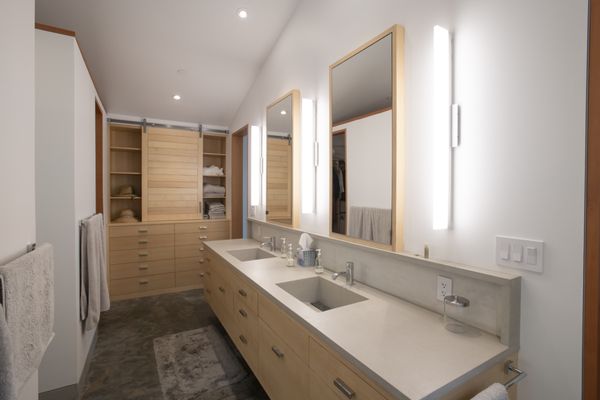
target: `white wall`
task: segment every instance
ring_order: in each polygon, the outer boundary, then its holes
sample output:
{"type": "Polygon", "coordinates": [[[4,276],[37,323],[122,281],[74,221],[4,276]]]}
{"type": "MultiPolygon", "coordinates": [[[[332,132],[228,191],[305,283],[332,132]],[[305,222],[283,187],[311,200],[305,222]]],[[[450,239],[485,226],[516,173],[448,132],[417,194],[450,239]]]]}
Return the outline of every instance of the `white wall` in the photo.
{"type": "MultiPolygon", "coordinates": [[[[0,202],[0,263],[4,263],[23,253],[27,244],[36,242],[35,201],[35,160],[34,145],[35,141],[34,54],[34,12],[35,4],[33,0],[3,0],[0,4],[0,52],[2,59],[0,67],[0,119],[3,125],[3,132],[0,136],[0,182],[3,188],[3,193],[0,202]]],[[[36,371],[22,389],[18,400],[30,400],[37,399],[38,387],[38,375],[36,371]]]]}
{"type": "Polygon", "coordinates": [[[580,397],[584,186],[585,96],[587,1],[533,0],[525,2],[498,0],[479,2],[464,0],[449,1],[347,0],[306,0],[301,3],[266,62],[231,125],[234,130],[247,123],[264,125],[264,109],[273,99],[293,88],[318,101],[318,139],[321,144],[316,216],[303,215],[301,225],[304,230],[327,234],[329,221],[328,198],[329,156],[326,147],[329,121],[328,86],[328,66],[344,55],[395,23],[405,26],[406,88],[406,146],[405,245],[408,252],[421,252],[424,244],[430,244],[431,257],[493,269],[501,269],[494,265],[494,236],[500,234],[545,240],[545,274],[523,273],[520,363],[530,374],[519,386],[522,399],[574,399],[580,397]],[[462,107],[462,145],[455,153],[453,230],[432,231],[431,147],[432,29],[436,23],[455,31],[455,97],[462,107]]]}

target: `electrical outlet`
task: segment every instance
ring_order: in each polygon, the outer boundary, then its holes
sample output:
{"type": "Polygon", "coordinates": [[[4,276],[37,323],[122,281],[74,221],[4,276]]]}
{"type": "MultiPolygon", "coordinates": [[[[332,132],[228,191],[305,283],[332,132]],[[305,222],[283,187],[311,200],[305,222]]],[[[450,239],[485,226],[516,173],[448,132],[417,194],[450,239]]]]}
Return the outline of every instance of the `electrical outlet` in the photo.
{"type": "Polygon", "coordinates": [[[452,293],[452,279],[441,276],[437,276],[437,298],[439,301],[443,301],[445,296],[451,295],[452,293]]]}

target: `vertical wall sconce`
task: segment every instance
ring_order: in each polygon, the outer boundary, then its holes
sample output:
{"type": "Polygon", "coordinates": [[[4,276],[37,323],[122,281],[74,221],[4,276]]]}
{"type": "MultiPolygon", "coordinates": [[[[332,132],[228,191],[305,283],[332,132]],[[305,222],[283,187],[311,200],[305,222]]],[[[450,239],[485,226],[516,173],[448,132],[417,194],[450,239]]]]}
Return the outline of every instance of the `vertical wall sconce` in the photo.
{"type": "Polygon", "coordinates": [[[302,194],[301,201],[303,214],[310,214],[316,212],[316,175],[318,163],[316,132],[316,102],[310,99],[302,98],[301,121],[302,156],[301,167],[301,190],[302,194]]]}
{"type": "Polygon", "coordinates": [[[260,127],[252,125],[250,131],[250,205],[252,209],[259,206],[261,202],[262,182],[262,136],[260,127]]]}
{"type": "Polygon", "coordinates": [[[452,104],[451,65],[452,55],[450,34],[448,30],[436,25],[433,30],[434,64],[434,86],[433,109],[434,123],[433,148],[433,230],[440,230],[448,229],[450,217],[451,175],[451,146],[452,104]]]}

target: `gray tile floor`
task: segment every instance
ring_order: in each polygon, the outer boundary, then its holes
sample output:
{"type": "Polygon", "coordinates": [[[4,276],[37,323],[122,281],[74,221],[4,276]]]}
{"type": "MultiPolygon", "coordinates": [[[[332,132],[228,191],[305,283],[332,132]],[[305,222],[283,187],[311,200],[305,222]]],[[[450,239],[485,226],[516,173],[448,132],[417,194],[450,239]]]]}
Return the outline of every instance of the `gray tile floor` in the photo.
{"type": "MultiPolygon", "coordinates": [[[[201,289],[186,292],[113,302],[110,311],[103,313],[98,330],[98,338],[81,400],[164,400],[157,371],[153,345],[154,338],[211,325],[215,325],[226,338],[227,336],[209,306],[203,299],[201,289]]],[[[256,398],[267,398],[260,386],[256,383],[256,398]]],[[[233,349],[233,345],[228,339],[228,343],[233,349]]]]}

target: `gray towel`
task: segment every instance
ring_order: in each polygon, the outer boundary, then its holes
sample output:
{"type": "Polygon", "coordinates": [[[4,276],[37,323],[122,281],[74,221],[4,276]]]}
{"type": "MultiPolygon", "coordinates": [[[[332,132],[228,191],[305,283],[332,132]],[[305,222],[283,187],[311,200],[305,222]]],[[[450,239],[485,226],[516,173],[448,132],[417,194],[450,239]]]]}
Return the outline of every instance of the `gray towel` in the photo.
{"type": "Polygon", "coordinates": [[[349,213],[348,226],[348,235],[352,237],[358,238],[362,238],[363,224],[363,217],[364,207],[356,207],[352,206],[354,207],[350,207],[349,213]]]}
{"type": "Polygon", "coordinates": [[[498,383],[494,383],[486,389],[471,399],[472,400],[509,400],[508,393],[506,389],[503,385],[498,383]]]}
{"type": "Polygon", "coordinates": [[[385,209],[362,207],[354,207],[350,207],[349,222],[349,236],[384,244],[391,244],[391,235],[392,231],[391,222],[391,209],[385,209]]]}
{"type": "Polygon", "coordinates": [[[11,343],[8,326],[5,317],[4,308],[0,304],[0,400],[12,400],[16,399],[16,394],[13,361],[13,349],[11,343]]]}
{"type": "Polygon", "coordinates": [[[110,306],[110,302],[107,279],[107,271],[105,255],[105,235],[103,217],[101,213],[82,221],[80,244],[81,270],[80,275],[81,279],[80,284],[80,316],[82,321],[85,321],[85,330],[93,330],[98,324],[100,317],[100,312],[109,310],[110,306]]]}
{"type": "MultiPolygon", "coordinates": [[[[0,267],[0,274],[4,282],[6,318],[6,328],[0,327],[0,353],[0,362],[4,363],[12,355],[14,386],[17,397],[23,385],[38,367],[45,352],[52,336],[54,319],[54,271],[53,250],[51,245],[45,244],[33,251],[22,256],[10,263],[0,267]],[[8,336],[3,332],[7,329],[8,336]]],[[[0,371],[4,370],[8,365],[1,364],[0,371]]],[[[9,378],[11,377],[2,372],[0,376],[9,378]]]]}

